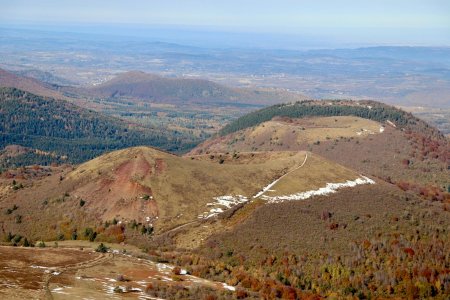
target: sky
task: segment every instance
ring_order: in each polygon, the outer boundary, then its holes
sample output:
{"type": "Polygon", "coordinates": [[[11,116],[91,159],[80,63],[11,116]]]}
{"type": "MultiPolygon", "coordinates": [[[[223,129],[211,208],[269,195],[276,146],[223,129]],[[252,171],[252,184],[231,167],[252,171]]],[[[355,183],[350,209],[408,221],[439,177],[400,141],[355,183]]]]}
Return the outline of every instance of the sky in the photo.
{"type": "Polygon", "coordinates": [[[52,24],[56,25],[72,24],[85,25],[94,23],[98,25],[119,24],[132,24],[146,26],[160,25],[173,26],[182,26],[204,30],[219,30],[233,32],[248,32],[297,35],[313,35],[351,41],[363,41],[382,44],[450,45],[450,0],[444,0],[320,0],[219,0],[120,0],[0,0],[0,24],[52,24]]]}

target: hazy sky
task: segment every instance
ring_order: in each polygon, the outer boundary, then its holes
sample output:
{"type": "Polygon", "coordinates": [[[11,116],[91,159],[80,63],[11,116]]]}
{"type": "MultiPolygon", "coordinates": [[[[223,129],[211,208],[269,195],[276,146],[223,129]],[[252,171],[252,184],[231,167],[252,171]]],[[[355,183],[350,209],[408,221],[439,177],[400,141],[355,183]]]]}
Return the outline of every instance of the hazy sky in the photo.
{"type": "Polygon", "coordinates": [[[213,0],[91,0],[0,0],[1,15],[0,23],[33,22],[60,23],[123,23],[196,26],[207,29],[217,29],[233,31],[302,34],[306,33],[351,35],[355,38],[368,38],[367,34],[381,41],[391,42],[398,38],[399,42],[421,44],[450,44],[450,0],[356,0],[352,1],[346,0],[224,0],[217,1],[213,0]]]}

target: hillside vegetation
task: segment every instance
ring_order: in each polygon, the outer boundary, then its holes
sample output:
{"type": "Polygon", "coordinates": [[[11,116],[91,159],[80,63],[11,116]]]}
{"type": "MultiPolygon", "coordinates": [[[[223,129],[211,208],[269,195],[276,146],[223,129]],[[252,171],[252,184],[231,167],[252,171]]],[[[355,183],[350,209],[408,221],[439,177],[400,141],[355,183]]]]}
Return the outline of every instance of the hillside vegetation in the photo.
{"type": "Polygon", "coordinates": [[[279,104],[264,108],[241,117],[227,125],[220,131],[220,135],[225,135],[231,133],[266,122],[277,116],[294,118],[298,118],[316,116],[354,116],[371,120],[383,123],[389,121],[401,128],[413,126],[415,129],[426,130],[430,133],[439,134],[439,132],[430,128],[426,123],[406,112],[391,106],[375,101],[360,101],[338,100],[327,100],[319,101],[307,100],[298,102],[285,104],[279,104]]]}
{"type": "Polygon", "coordinates": [[[277,105],[254,112],[240,118],[223,128],[220,135],[204,142],[192,150],[191,154],[252,151],[285,151],[308,150],[355,170],[378,177],[390,183],[394,183],[404,190],[413,192],[428,200],[444,202],[450,202],[450,187],[448,169],[450,162],[450,141],[435,128],[399,109],[372,101],[306,101],[288,104],[277,105]]]}
{"type": "MultiPolygon", "coordinates": [[[[105,223],[122,222],[119,239],[127,238],[131,242],[136,242],[134,235],[137,226],[152,227],[157,234],[181,225],[192,222],[201,222],[226,211],[230,208],[259,197],[259,192],[272,182],[279,180],[273,188],[278,192],[266,191],[267,195],[276,195],[296,193],[320,188],[331,182],[343,182],[361,177],[358,173],[310,153],[298,152],[249,153],[241,156],[196,157],[181,157],[146,147],[135,147],[109,153],[80,165],[73,170],[70,166],[63,166],[55,169],[37,166],[7,171],[3,174],[0,187],[0,209],[8,213],[0,214],[0,220],[3,224],[4,234],[10,231],[32,239],[55,239],[60,234],[69,239],[74,231],[78,233],[88,227],[95,228],[101,226],[97,233],[104,232],[105,223]],[[21,219],[19,223],[13,222],[19,214],[21,219]],[[291,186],[290,182],[298,183],[291,186]],[[35,214],[38,209],[41,213],[35,214]]],[[[105,234],[104,238],[117,239],[114,235],[105,234]]]]}
{"type": "Polygon", "coordinates": [[[359,139],[378,134],[384,132],[386,126],[374,121],[352,116],[334,116],[332,117],[307,117],[298,119],[294,119],[287,117],[275,117],[271,120],[227,135],[207,140],[194,148],[190,153],[195,154],[240,151],[277,151],[303,149],[307,149],[307,145],[319,144],[325,141],[346,138],[352,138],[359,139]]]}
{"type": "Polygon", "coordinates": [[[37,157],[31,153],[21,157],[17,156],[12,161],[3,161],[3,167],[12,166],[11,162],[17,165],[22,165],[38,163],[47,164],[54,162],[63,162],[78,163],[95,157],[107,151],[138,145],[150,145],[173,151],[181,151],[186,147],[192,147],[178,136],[175,131],[164,131],[134,126],[115,118],[103,116],[95,112],[81,108],[62,100],[56,100],[52,98],[46,98],[13,88],[0,88],[0,148],[15,144],[51,153],[51,155],[37,157]]]}
{"type": "Polygon", "coordinates": [[[316,299],[312,295],[335,299],[385,299],[389,298],[416,299],[447,299],[450,292],[449,255],[450,249],[448,212],[435,205],[421,201],[417,197],[380,182],[376,185],[363,186],[345,190],[329,196],[277,204],[259,206],[250,217],[227,232],[214,235],[207,240],[196,253],[173,253],[173,261],[184,267],[190,267],[193,274],[212,279],[219,279],[247,290],[248,295],[255,294],[267,299],[281,298],[286,299],[316,299]]]}

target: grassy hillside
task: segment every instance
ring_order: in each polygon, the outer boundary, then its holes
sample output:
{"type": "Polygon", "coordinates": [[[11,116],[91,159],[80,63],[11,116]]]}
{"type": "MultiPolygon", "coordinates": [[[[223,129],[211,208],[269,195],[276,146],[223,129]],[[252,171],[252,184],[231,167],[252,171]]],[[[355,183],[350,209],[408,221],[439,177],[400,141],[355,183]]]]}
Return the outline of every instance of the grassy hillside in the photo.
{"type": "MultiPolygon", "coordinates": [[[[4,173],[0,180],[0,238],[9,244],[24,245],[24,241],[76,239],[139,245],[158,262],[170,262],[178,265],[194,276],[227,283],[237,289],[232,295],[228,294],[225,299],[249,297],[258,298],[356,297],[361,298],[384,297],[420,298],[433,297],[443,300],[450,290],[450,280],[448,272],[448,207],[443,203],[422,201],[418,196],[377,179],[375,183],[342,188],[331,193],[288,201],[270,201],[271,197],[289,196],[319,190],[331,183],[343,183],[362,177],[359,173],[309,152],[298,151],[222,153],[181,157],[146,147],[137,147],[111,152],[73,168],[69,166],[21,168],[4,173]]],[[[162,283],[152,290],[157,293],[166,283],[162,283]]]]}
{"type": "Polygon", "coordinates": [[[417,130],[425,131],[429,134],[440,135],[438,131],[431,128],[426,123],[406,112],[391,106],[375,101],[351,101],[347,100],[313,101],[309,100],[294,103],[274,105],[248,114],[227,125],[220,131],[220,135],[224,135],[257,125],[270,120],[275,117],[283,117],[298,118],[316,116],[355,116],[383,123],[388,121],[392,122],[400,128],[413,127],[417,130]]]}
{"type": "Polygon", "coordinates": [[[307,145],[318,144],[321,142],[343,138],[354,138],[358,139],[377,134],[385,130],[384,125],[374,121],[352,116],[334,116],[332,117],[307,117],[299,119],[294,119],[287,117],[275,117],[271,120],[236,132],[228,135],[210,139],[197,146],[189,153],[194,154],[222,152],[245,151],[277,151],[302,149],[306,149],[307,145]]]}
{"type": "MultiPolygon", "coordinates": [[[[63,157],[65,162],[78,163],[90,159],[107,151],[138,145],[152,145],[171,151],[181,151],[186,147],[190,147],[189,141],[185,142],[173,131],[164,131],[134,126],[117,119],[103,116],[95,112],[78,107],[65,101],[42,97],[12,88],[1,88],[0,96],[0,148],[10,145],[15,144],[51,153],[53,154],[35,161],[30,157],[23,157],[23,162],[16,156],[15,161],[17,165],[37,163],[47,164],[55,161],[55,157],[61,158],[55,162],[60,162],[63,157]]],[[[4,162],[6,166],[11,164],[4,162]]]]}
{"type": "Polygon", "coordinates": [[[378,177],[388,182],[396,184],[404,190],[412,191],[429,200],[448,202],[450,185],[448,173],[450,146],[450,140],[441,134],[437,129],[401,110],[375,102],[334,101],[330,102],[307,101],[291,104],[274,106],[251,113],[224,127],[221,133],[230,132],[231,133],[213,138],[204,142],[192,150],[190,154],[213,154],[217,152],[268,151],[285,151],[308,150],[355,170],[378,177]]]}
{"type": "Polygon", "coordinates": [[[375,131],[380,125],[369,120],[357,119],[349,116],[348,119],[358,120],[358,129],[350,127],[344,129],[339,126],[347,117],[337,117],[338,122],[325,118],[328,124],[338,127],[329,127],[319,130],[313,126],[308,128],[307,124],[323,124],[324,118],[299,119],[295,121],[287,123],[276,121],[271,121],[222,137],[209,140],[194,148],[190,153],[195,154],[203,153],[210,155],[223,152],[238,153],[248,151],[311,151],[347,167],[382,179],[388,182],[398,184],[402,189],[413,191],[429,200],[447,201],[450,197],[448,193],[450,185],[448,171],[450,143],[446,137],[435,137],[409,130],[401,130],[385,124],[383,132],[375,131]],[[368,134],[372,124],[372,134],[368,134]],[[368,131],[361,131],[362,127],[368,131]],[[333,135],[339,133],[337,137],[333,135]]]}
{"type": "Polygon", "coordinates": [[[80,165],[73,171],[71,167],[47,168],[38,166],[13,170],[3,173],[1,184],[0,210],[7,211],[12,207],[19,207],[1,215],[5,235],[9,231],[18,233],[33,239],[54,239],[61,233],[69,239],[72,231],[79,232],[90,226],[94,228],[114,220],[122,222],[128,238],[133,242],[134,230],[129,229],[134,223],[153,227],[157,234],[187,223],[200,223],[242,203],[246,203],[255,198],[265,199],[264,195],[268,196],[301,192],[318,189],[330,182],[343,182],[356,179],[361,175],[351,170],[306,152],[251,153],[236,157],[222,155],[216,158],[204,157],[179,157],[168,153],[145,147],[137,147],[112,152],[80,165]],[[260,197],[259,192],[278,178],[278,183],[260,197]],[[19,223],[14,221],[19,214],[21,219],[19,223]],[[35,214],[38,210],[43,213],[35,214]]]}

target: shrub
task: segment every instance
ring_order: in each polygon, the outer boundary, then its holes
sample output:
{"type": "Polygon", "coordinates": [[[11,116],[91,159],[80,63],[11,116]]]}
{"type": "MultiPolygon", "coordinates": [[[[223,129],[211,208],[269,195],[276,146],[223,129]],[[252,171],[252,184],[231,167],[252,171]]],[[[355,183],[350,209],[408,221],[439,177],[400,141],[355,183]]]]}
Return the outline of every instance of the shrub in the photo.
{"type": "Polygon", "coordinates": [[[108,252],[109,248],[110,247],[105,246],[103,243],[99,243],[101,244],[94,250],[97,252],[104,253],[108,252]]]}
{"type": "Polygon", "coordinates": [[[45,248],[46,246],[46,244],[42,241],[40,241],[37,246],[40,248],[45,248]]]}
{"type": "Polygon", "coordinates": [[[22,238],[23,237],[19,235],[15,235],[13,239],[12,240],[13,242],[17,244],[18,243],[19,243],[22,238]]]}
{"type": "Polygon", "coordinates": [[[12,213],[13,212],[18,209],[18,207],[15,203],[12,208],[8,208],[6,211],[7,216],[8,215],[12,213]]]}
{"type": "Polygon", "coordinates": [[[135,219],[134,218],[130,224],[131,229],[135,230],[136,229],[138,228],[138,225],[135,219]]]}
{"type": "Polygon", "coordinates": [[[14,237],[14,235],[10,232],[8,232],[8,233],[5,239],[6,239],[7,242],[11,242],[11,241],[14,237]]]}
{"type": "Polygon", "coordinates": [[[21,215],[17,215],[15,218],[15,223],[19,224],[22,223],[22,216],[21,215]]]}
{"type": "Polygon", "coordinates": [[[82,207],[84,206],[86,202],[82,199],[81,199],[79,204],[81,208],[82,207]]]}
{"type": "Polygon", "coordinates": [[[85,228],[84,233],[83,232],[84,237],[88,238],[88,240],[92,242],[96,239],[97,235],[97,231],[96,233],[92,228],[85,228]]]}
{"type": "Polygon", "coordinates": [[[153,233],[154,229],[150,224],[147,228],[145,225],[142,225],[141,232],[141,234],[146,234],[151,235],[153,233]]]}
{"type": "Polygon", "coordinates": [[[89,236],[89,241],[91,242],[95,241],[95,240],[97,236],[97,232],[92,232],[89,236]]]}

